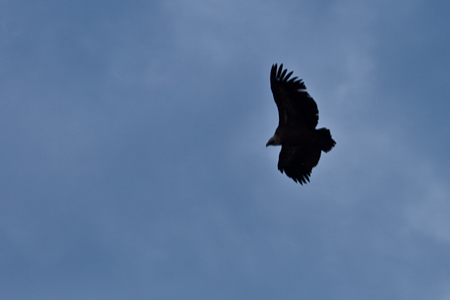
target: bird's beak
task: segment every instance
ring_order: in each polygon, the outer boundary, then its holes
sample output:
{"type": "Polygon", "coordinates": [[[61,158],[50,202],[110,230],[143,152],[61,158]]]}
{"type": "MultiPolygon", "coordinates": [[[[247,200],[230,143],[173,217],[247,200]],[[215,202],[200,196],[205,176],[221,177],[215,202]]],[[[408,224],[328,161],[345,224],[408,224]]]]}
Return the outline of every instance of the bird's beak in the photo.
{"type": "Polygon", "coordinates": [[[266,144],[266,148],[267,147],[270,145],[275,145],[275,142],[274,137],[271,137],[266,144]]]}

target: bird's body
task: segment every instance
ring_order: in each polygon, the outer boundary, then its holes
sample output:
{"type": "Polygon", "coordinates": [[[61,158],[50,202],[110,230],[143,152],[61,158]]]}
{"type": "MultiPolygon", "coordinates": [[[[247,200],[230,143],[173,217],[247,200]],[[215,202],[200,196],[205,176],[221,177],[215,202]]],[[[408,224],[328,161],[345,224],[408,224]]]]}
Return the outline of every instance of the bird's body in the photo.
{"type": "Polygon", "coordinates": [[[279,157],[278,169],[296,182],[302,184],[308,182],[313,167],[315,167],[320,159],[321,151],[327,152],[331,150],[336,143],[331,137],[330,131],[326,128],[316,129],[318,121],[318,111],[316,103],[313,99],[306,91],[306,87],[303,82],[295,77],[289,80],[293,72],[286,74],[288,70],[283,70],[282,63],[278,69],[276,64],[272,66],[270,78],[272,92],[279,112],[279,124],[273,137],[269,139],[266,146],[273,145],[281,145],[282,147],[279,157]]]}

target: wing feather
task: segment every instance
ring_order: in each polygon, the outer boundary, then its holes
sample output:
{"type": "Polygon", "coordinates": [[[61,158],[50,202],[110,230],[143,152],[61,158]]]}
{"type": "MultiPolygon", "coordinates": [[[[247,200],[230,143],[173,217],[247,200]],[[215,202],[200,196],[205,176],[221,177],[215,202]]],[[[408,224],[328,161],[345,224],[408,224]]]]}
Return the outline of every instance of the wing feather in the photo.
{"type": "Polygon", "coordinates": [[[318,111],[316,103],[306,90],[306,86],[302,80],[295,77],[289,80],[290,76],[294,73],[292,71],[286,75],[287,69],[283,69],[283,63],[278,67],[276,63],[272,66],[270,78],[272,91],[279,113],[279,125],[283,125],[287,123],[292,123],[299,124],[307,128],[313,129],[317,126],[318,120],[318,111]]]}
{"type": "Polygon", "coordinates": [[[308,182],[313,168],[318,164],[320,157],[321,153],[320,149],[313,146],[306,145],[298,146],[287,146],[283,145],[279,156],[278,169],[296,182],[303,184],[308,182]]]}

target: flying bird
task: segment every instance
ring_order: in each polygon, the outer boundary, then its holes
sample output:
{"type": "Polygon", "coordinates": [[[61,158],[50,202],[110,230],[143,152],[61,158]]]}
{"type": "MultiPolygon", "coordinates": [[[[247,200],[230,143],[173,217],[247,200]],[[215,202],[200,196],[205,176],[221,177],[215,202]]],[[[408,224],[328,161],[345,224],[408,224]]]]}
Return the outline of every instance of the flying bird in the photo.
{"type": "Polygon", "coordinates": [[[318,164],[320,157],[322,151],[327,152],[331,150],[336,143],[332,138],[329,130],[325,128],[316,129],[318,122],[318,109],[316,103],[306,90],[306,87],[303,81],[297,77],[290,78],[293,72],[287,74],[287,69],[283,70],[283,63],[279,67],[275,64],[271,68],[270,79],[271,87],[275,102],[277,106],[279,115],[279,123],[274,135],[267,142],[266,147],[270,145],[282,145],[279,156],[278,169],[296,182],[301,184],[309,182],[312,169],[318,164]]]}

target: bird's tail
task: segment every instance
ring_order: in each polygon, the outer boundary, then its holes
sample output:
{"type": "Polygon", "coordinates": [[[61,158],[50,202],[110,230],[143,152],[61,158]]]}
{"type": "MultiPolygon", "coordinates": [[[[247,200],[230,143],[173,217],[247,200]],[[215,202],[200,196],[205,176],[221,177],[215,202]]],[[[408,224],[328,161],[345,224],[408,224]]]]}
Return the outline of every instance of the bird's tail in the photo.
{"type": "Polygon", "coordinates": [[[325,128],[321,128],[316,131],[319,139],[319,143],[322,151],[327,152],[331,150],[334,146],[337,143],[332,139],[331,135],[330,130],[329,130],[325,128]]]}

